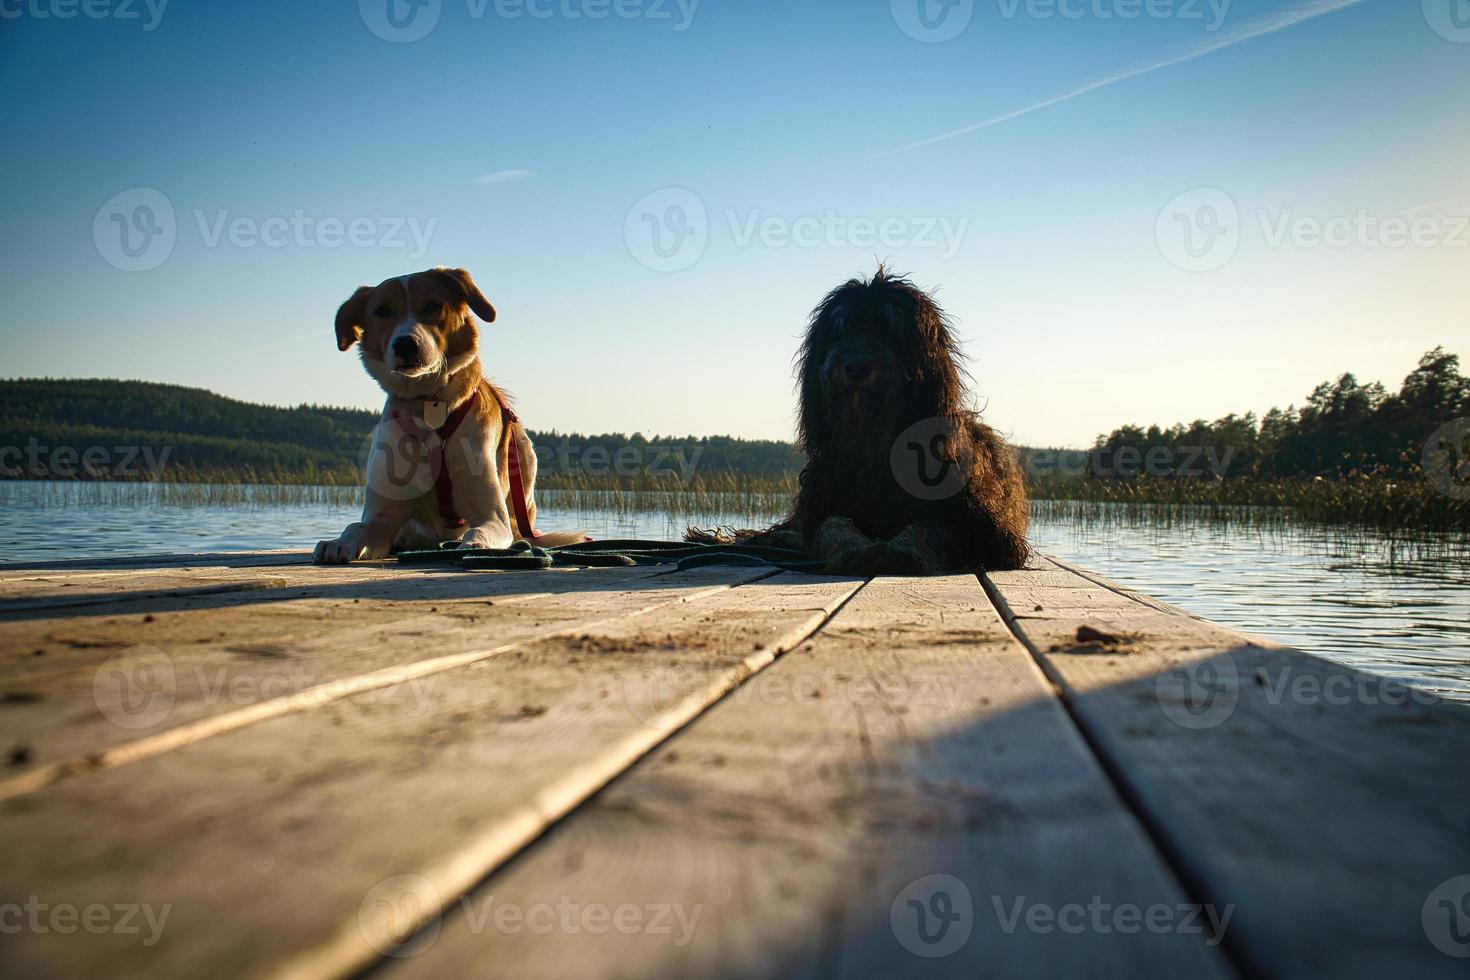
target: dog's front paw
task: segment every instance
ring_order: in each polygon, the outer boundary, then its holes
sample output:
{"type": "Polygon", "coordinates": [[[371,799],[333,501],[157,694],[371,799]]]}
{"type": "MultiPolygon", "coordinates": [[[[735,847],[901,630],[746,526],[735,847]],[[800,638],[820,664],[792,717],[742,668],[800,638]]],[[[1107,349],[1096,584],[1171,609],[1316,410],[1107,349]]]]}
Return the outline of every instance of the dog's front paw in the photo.
{"type": "Polygon", "coordinates": [[[825,561],[828,570],[834,574],[868,575],[874,552],[880,547],[877,542],[862,533],[851,519],[843,516],[832,516],[822,522],[814,537],[812,550],[815,556],[825,561]]]}
{"type": "Polygon", "coordinates": [[[832,516],[825,519],[819,526],[814,538],[814,544],[818,553],[835,555],[844,552],[859,550],[873,546],[876,542],[861,531],[852,519],[844,516],[832,516]]]}
{"type": "Polygon", "coordinates": [[[940,568],[934,557],[921,549],[907,546],[902,542],[896,540],[878,545],[871,556],[872,570],[869,575],[929,576],[939,574],[940,568]]]}
{"type": "Polygon", "coordinates": [[[888,542],[867,537],[850,518],[835,516],[827,519],[820,525],[814,543],[816,556],[827,562],[827,569],[836,574],[858,576],[893,575],[922,576],[938,574],[942,565],[940,544],[928,527],[911,526],[888,542]]]}
{"type": "Polygon", "coordinates": [[[885,542],[846,552],[829,559],[828,568],[833,574],[866,577],[885,575],[896,576],[927,576],[937,574],[937,569],[927,557],[914,551],[885,542]]]}
{"type": "Polygon", "coordinates": [[[313,552],[313,563],[320,565],[344,565],[361,559],[365,556],[366,548],[358,543],[341,539],[320,541],[313,552]]]}
{"type": "Polygon", "coordinates": [[[387,557],[389,550],[388,545],[378,543],[379,536],[371,529],[358,523],[349,527],[338,539],[318,542],[313,554],[313,562],[323,565],[340,565],[358,561],[378,560],[387,557]]]}
{"type": "Polygon", "coordinates": [[[514,536],[505,528],[476,527],[467,531],[457,546],[462,549],[506,550],[514,543],[514,536]]]}

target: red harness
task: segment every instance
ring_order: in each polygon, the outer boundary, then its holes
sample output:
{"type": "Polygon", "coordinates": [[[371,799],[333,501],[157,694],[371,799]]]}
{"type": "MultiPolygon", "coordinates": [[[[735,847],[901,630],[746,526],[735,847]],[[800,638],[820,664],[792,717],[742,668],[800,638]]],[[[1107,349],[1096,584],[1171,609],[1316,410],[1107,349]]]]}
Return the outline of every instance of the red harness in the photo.
{"type": "MultiPolygon", "coordinates": [[[[503,431],[508,444],[508,472],[511,498],[516,521],[524,538],[533,540],[542,536],[533,527],[529,512],[519,443],[511,427],[520,424],[520,420],[496,391],[492,389],[503,418],[503,431]]],[[[467,527],[467,522],[458,514],[453,501],[453,486],[446,458],[442,459],[435,475],[434,489],[441,519],[446,529],[457,530],[467,527]]],[[[451,438],[479,400],[480,394],[478,388],[463,403],[448,416],[444,424],[434,430],[441,444],[447,446],[451,438]]],[[[403,417],[395,411],[392,416],[395,420],[403,417]]]]}

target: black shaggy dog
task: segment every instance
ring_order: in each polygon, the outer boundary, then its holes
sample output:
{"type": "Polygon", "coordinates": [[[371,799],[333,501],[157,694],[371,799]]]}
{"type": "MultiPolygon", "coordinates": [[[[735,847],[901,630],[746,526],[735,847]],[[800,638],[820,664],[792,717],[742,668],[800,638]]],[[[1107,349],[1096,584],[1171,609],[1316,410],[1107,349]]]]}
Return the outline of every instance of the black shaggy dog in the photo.
{"type": "MultiPolygon", "coordinates": [[[[931,297],[907,280],[880,269],[869,281],[854,279],[832,291],[814,311],[800,354],[800,443],[807,456],[793,515],[768,531],[741,539],[754,544],[798,544],[827,563],[830,571],[847,574],[925,574],[1018,568],[1027,560],[1028,501],[1016,453],[967,406],[960,354],[945,315],[931,297]]],[[[692,532],[694,540],[717,540],[710,532],[692,532]]]]}

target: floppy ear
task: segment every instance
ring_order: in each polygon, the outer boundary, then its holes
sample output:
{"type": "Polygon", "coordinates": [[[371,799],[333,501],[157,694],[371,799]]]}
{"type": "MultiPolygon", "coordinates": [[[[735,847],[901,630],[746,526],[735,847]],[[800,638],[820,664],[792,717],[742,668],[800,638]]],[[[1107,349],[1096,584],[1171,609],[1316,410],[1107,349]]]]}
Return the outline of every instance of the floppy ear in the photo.
{"type": "Polygon", "coordinates": [[[339,351],[348,351],[362,335],[362,325],[366,318],[366,302],[374,287],[363,285],[339,309],[336,316],[335,329],[339,351]]]}
{"type": "Polygon", "coordinates": [[[463,294],[471,310],[479,317],[487,323],[495,322],[496,316],[495,308],[484,296],[465,269],[453,269],[442,267],[433,270],[457,286],[463,294]]]}

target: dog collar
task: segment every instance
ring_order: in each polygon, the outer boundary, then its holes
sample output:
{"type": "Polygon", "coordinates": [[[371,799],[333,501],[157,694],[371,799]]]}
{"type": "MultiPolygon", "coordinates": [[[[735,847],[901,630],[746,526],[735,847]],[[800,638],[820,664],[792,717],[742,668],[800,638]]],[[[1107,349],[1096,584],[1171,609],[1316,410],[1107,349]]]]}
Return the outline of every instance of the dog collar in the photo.
{"type": "MultiPolygon", "coordinates": [[[[416,412],[401,412],[396,410],[392,413],[396,418],[406,414],[418,414],[429,428],[437,430],[446,425],[451,415],[451,403],[431,396],[399,398],[400,401],[412,404],[416,407],[416,412]]],[[[461,406],[467,405],[478,397],[478,392],[474,392],[470,399],[461,406]]]]}
{"type": "MultiPolygon", "coordinates": [[[[426,397],[400,399],[400,401],[415,403],[419,406],[419,414],[423,421],[442,438],[446,438],[453,433],[479,400],[480,394],[479,390],[474,390],[459,406],[451,412],[449,402],[426,397]]],[[[391,418],[398,419],[413,414],[394,409],[390,413],[391,418]]]]}

